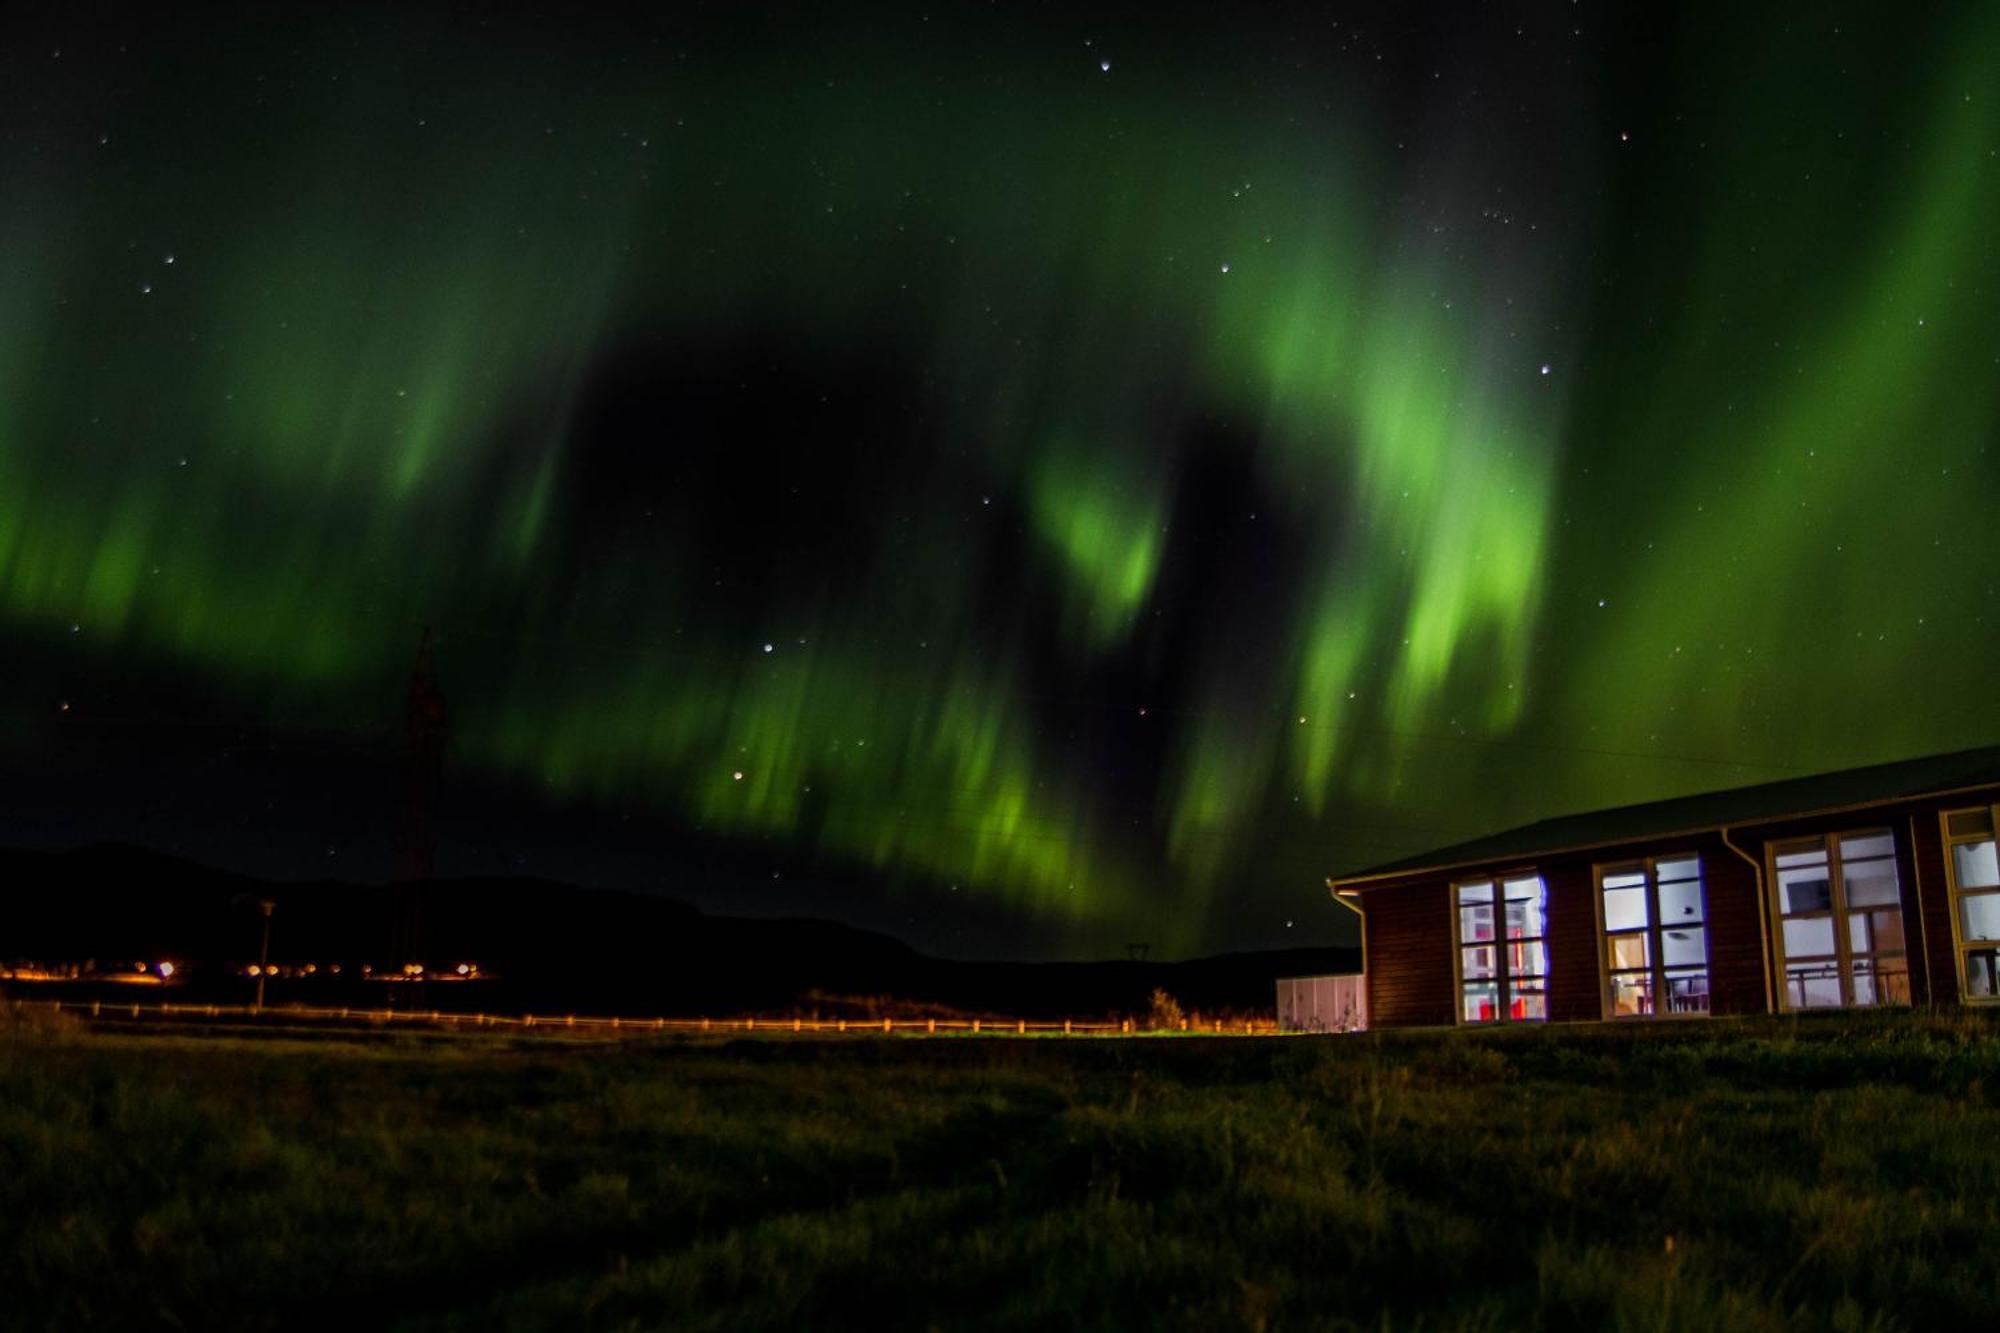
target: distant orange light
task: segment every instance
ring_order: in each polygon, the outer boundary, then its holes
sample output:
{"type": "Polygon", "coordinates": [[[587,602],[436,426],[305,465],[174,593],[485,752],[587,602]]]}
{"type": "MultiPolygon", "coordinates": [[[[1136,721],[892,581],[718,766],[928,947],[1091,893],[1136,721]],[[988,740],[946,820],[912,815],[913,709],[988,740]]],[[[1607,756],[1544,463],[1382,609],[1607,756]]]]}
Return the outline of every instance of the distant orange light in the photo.
{"type": "Polygon", "coordinates": [[[164,978],[171,977],[175,971],[174,965],[170,962],[166,961],[162,961],[158,966],[159,974],[164,978]]]}
{"type": "Polygon", "coordinates": [[[250,965],[248,968],[248,974],[254,977],[260,975],[262,970],[258,965],[250,965]]]}
{"type": "Polygon", "coordinates": [[[468,975],[470,971],[469,965],[461,964],[457,966],[456,971],[460,976],[468,975]]]}

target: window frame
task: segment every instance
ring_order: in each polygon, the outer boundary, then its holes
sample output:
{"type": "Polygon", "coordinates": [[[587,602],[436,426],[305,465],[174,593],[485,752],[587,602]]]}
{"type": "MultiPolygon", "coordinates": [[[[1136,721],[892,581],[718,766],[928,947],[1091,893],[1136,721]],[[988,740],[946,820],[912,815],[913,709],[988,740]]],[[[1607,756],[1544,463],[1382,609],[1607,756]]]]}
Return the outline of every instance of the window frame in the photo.
{"type": "Polygon", "coordinates": [[[2000,941],[1966,941],[1960,911],[1963,898],[1971,897],[2000,896],[2000,886],[1979,886],[1968,892],[1959,888],[1954,847],[1981,841],[1994,841],[2000,854],[2000,804],[1938,810],[1942,857],[1946,876],[1947,898],[1959,1003],[1974,1006],[2000,1005],[2000,993],[1975,997],[1968,992],[1966,968],[1967,954],[1976,949],[2000,949],[2000,941]],[[1951,817],[1982,812],[1989,818],[1989,830],[1982,834],[1953,836],[1950,831],[1951,817]]]}
{"type": "Polygon", "coordinates": [[[1548,1022],[1549,982],[1551,964],[1547,880],[1537,868],[1527,867],[1448,881],[1446,888],[1451,926],[1454,1025],[1483,1028],[1548,1022]],[[1495,1018],[1487,1021],[1466,1018],[1464,960],[1466,948],[1488,943],[1494,952],[1493,984],[1496,992],[1495,1018]],[[1542,1001],[1542,1016],[1516,1018],[1511,1015],[1515,977],[1508,955],[1510,944],[1538,944],[1541,949],[1543,972],[1528,979],[1541,983],[1539,991],[1542,1001]],[[1511,941],[1506,932],[1506,884],[1532,878],[1538,886],[1540,934],[1511,941]],[[1472,941],[1469,945],[1462,937],[1461,889],[1485,885],[1491,890],[1495,937],[1490,942],[1472,941]]]}
{"type": "MultiPolygon", "coordinates": [[[[1907,914],[1910,885],[1903,853],[1891,824],[1838,830],[1765,841],[1765,880],[1775,966],[1777,1013],[1808,1012],[1824,1009],[1844,1010],[1911,1007],[1915,1004],[1907,914]],[[1904,999],[1855,1004],[1855,976],[1851,918],[1857,909],[1848,900],[1842,841],[1884,836],[1890,843],[1889,861],[1894,868],[1897,892],[1896,910],[1905,928],[1901,953],[1904,999]],[[1788,919],[1781,890],[1778,857],[1810,850],[1825,852],[1829,907],[1825,910],[1831,924],[1840,1003],[1834,1006],[1794,1005],[1791,1001],[1788,967],[1792,960],[1785,942],[1784,924],[1788,919]]],[[[1880,959],[1883,951],[1876,949],[1862,955],[1871,961],[1880,959]]],[[[1879,968],[1870,975],[1881,977],[1879,968]]]]}
{"type": "MultiPolygon", "coordinates": [[[[1713,1016],[1714,968],[1710,927],[1710,903],[1703,860],[1698,851],[1689,850],[1594,864],[1592,870],[1593,897],[1597,926],[1601,1016],[1607,1021],[1632,1022],[1701,1020],[1713,1016]],[[1660,1005],[1667,992],[1662,921],[1659,908],[1660,890],[1657,867],[1661,862],[1694,861],[1701,904],[1702,970],[1708,981],[1708,1006],[1700,1011],[1663,1012],[1660,1005]],[[1612,967],[1612,934],[1607,925],[1604,898],[1605,877],[1640,872],[1645,875],[1647,900],[1648,975],[1653,985],[1653,1013],[1617,1015],[1612,996],[1612,975],[1636,970],[1612,967]]],[[[1620,937],[1638,933],[1629,929],[1616,932],[1620,937]]]]}

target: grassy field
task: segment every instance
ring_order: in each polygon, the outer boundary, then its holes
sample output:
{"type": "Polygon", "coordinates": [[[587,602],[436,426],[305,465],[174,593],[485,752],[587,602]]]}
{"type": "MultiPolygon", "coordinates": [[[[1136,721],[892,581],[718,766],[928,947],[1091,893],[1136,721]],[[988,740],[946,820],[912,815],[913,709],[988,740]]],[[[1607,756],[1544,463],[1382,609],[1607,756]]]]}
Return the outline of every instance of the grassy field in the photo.
{"type": "Polygon", "coordinates": [[[15,1328],[489,1328],[1094,1327],[1457,1329],[1954,1329],[1992,1326],[2000,1252],[2000,1027],[1971,1016],[1890,1015],[1663,1027],[1300,1039],[689,1041],[582,1047],[501,1039],[297,1040],[16,1031],[0,1037],[0,1325],[15,1328]]]}

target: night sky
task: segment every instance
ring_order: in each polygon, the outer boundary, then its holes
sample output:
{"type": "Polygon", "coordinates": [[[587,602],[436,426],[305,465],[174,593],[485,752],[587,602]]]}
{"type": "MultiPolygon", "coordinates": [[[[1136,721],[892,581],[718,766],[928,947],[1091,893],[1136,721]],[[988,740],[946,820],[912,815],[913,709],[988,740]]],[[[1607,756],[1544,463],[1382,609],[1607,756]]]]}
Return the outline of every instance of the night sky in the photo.
{"type": "Polygon", "coordinates": [[[1323,876],[1544,815],[1998,741],[1995,497],[2000,495],[2000,6],[1329,5],[1168,18],[1155,7],[661,8],[640,18],[508,17],[400,5],[311,19],[288,5],[110,19],[72,7],[8,25],[0,98],[0,842],[43,847],[122,839],[277,877],[383,879],[393,872],[406,678],[427,625],[452,726],[438,828],[440,869],[655,889],[714,910],[832,915],[956,955],[1178,954],[1352,939],[1323,876]]]}

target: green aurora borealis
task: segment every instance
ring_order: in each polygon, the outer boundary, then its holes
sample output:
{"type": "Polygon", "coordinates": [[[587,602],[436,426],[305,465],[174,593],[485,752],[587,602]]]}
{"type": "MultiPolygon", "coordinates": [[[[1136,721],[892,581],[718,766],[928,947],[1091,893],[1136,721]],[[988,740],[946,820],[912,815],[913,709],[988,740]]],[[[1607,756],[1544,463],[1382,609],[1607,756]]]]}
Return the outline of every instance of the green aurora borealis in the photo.
{"type": "Polygon", "coordinates": [[[47,27],[0,58],[0,651],[11,650],[9,763],[30,768],[125,712],[74,681],[164,680],[276,736],[300,752],[388,729],[421,626],[436,626],[457,775],[535,792],[553,807],[642,808],[666,827],[882,878],[916,916],[959,891],[1091,954],[1141,937],[1170,952],[1341,936],[1319,876],[1545,814],[1994,741],[1996,419],[2000,388],[2000,9],[1634,13],[1565,4],[1440,11],[1340,6],[1260,23],[1042,14],[484,22],[397,10],[335,20],[47,27]]]}

